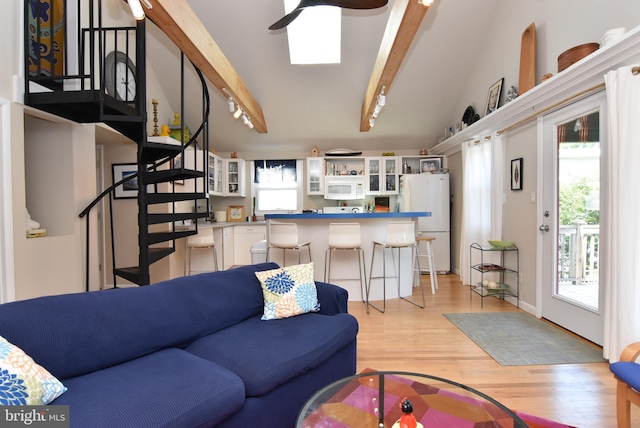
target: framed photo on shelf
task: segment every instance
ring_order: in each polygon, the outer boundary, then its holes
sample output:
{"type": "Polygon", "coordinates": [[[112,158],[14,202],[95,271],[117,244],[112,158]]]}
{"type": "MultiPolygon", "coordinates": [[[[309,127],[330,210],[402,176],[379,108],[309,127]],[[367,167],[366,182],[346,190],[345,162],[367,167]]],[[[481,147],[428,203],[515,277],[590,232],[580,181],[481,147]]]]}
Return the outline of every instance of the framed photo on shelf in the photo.
{"type": "Polygon", "coordinates": [[[522,190],[523,188],[522,172],[523,162],[523,158],[519,158],[511,160],[511,190],[522,190]]]}
{"type": "Polygon", "coordinates": [[[232,222],[239,222],[244,221],[245,217],[245,210],[244,206],[228,206],[227,211],[227,221],[232,222]]]}
{"type": "Polygon", "coordinates": [[[492,85],[489,89],[485,111],[485,116],[489,114],[498,109],[504,78],[502,78],[492,85]]]}
{"type": "Polygon", "coordinates": [[[420,173],[431,173],[438,170],[442,169],[442,159],[438,157],[439,158],[420,159],[420,173]]]}

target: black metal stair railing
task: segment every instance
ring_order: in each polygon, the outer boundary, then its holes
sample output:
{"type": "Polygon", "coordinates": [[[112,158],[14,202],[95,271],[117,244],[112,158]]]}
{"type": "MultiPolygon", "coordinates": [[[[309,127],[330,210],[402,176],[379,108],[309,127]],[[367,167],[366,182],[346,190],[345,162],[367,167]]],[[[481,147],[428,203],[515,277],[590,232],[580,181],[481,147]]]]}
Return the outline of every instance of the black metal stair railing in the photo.
{"type": "MultiPolygon", "coordinates": [[[[24,0],[25,104],[80,123],[94,123],[103,122],[137,143],[137,173],[115,183],[95,198],[79,216],[86,219],[87,237],[86,248],[86,289],[89,290],[90,273],[89,268],[90,232],[89,212],[101,201],[109,195],[109,212],[113,214],[113,197],[117,187],[131,180],[138,180],[138,266],[121,268],[115,266],[115,248],[113,232],[113,215],[110,216],[114,287],[118,276],[140,285],[149,284],[149,266],[175,251],[175,240],[197,232],[197,220],[209,215],[207,203],[207,212],[176,213],[176,202],[190,200],[198,207],[197,200],[208,197],[207,175],[208,123],[210,104],[208,89],[202,73],[195,68],[202,84],[203,120],[198,129],[189,139],[178,144],[167,144],[148,141],[146,129],[146,40],[146,20],[137,21],[135,27],[104,27],[102,20],[102,0],[49,0],[45,3],[38,0],[24,0]],[[134,59],[137,75],[136,95],[134,101],[120,99],[107,79],[116,79],[106,73],[108,49],[134,59]],[[198,137],[201,141],[203,171],[185,169],[185,158],[188,149],[196,147],[198,137]],[[176,192],[175,180],[194,180],[194,191],[189,193],[176,192]],[[176,231],[175,221],[195,219],[196,230],[176,231]],[[171,203],[171,209],[164,213],[149,213],[149,206],[161,203],[171,203]],[[182,165],[179,169],[167,168],[166,164],[177,156],[182,156],[182,165]],[[157,193],[160,183],[173,183],[170,192],[157,193]],[[151,233],[148,226],[168,224],[167,230],[151,233]],[[156,192],[147,194],[147,185],[154,185],[156,192]],[[169,241],[170,247],[155,247],[169,241]],[[197,189],[199,180],[203,183],[203,189],[197,189]]],[[[184,118],[184,53],[181,62],[181,118],[184,118]]],[[[190,150],[195,158],[199,150],[190,150]]],[[[184,121],[181,134],[185,135],[184,121]]]]}
{"type": "MultiPolygon", "coordinates": [[[[81,219],[86,217],[87,238],[86,249],[86,289],[89,290],[90,273],[88,268],[90,243],[88,239],[90,228],[88,215],[97,204],[108,195],[109,199],[111,250],[111,256],[114,264],[113,275],[114,287],[117,287],[117,275],[139,285],[148,285],[149,266],[167,256],[175,251],[175,240],[189,236],[198,232],[198,219],[209,218],[208,203],[206,211],[197,212],[197,200],[208,197],[207,184],[205,179],[208,166],[206,159],[209,146],[207,129],[210,110],[210,98],[205,79],[200,70],[193,66],[202,83],[202,107],[203,121],[187,142],[180,145],[145,142],[139,149],[141,164],[147,166],[150,162],[156,161],[138,173],[129,176],[115,183],[95,198],[80,214],[81,219]],[[165,213],[148,213],[146,209],[144,217],[139,219],[139,234],[146,236],[146,246],[140,246],[140,253],[146,252],[147,259],[140,257],[138,266],[119,268],[115,267],[115,241],[113,221],[113,197],[117,187],[131,180],[136,180],[138,176],[138,196],[145,194],[145,208],[152,204],[173,203],[172,211],[165,213]],[[196,148],[199,136],[202,140],[203,171],[186,169],[184,160],[190,148],[196,148]],[[176,192],[175,181],[186,179],[194,180],[194,191],[188,193],[176,192]],[[147,186],[161,183],[173,183],[172,191],[164,193],[159,192],[147,193],[147,186]],[[195,211],[187,213],[176,212],[175,202],[194,200],[195,211]],[[194,220],[195,230],[176,231],[175,221],[194,220]],[[181,167],[174,169],[158,169],[177,156],[182,156],[181,167]],[[149,232],[148,226],[163,223],[171,224],[170,230],[159,232],[149,232]],[[173,240],[172,247],[153,248],[152,245],[173,240]],[[203,189],[198,188],[198,179],[203,179],[203,189]]],[[[192,164],[196,165],[197,150],[192,150],[194,159],[192,164]]],[[[185,135],[184,123],[180,135],[185,135]]],[[[139,210],[143,205],[139,200],[139,210]]]]}

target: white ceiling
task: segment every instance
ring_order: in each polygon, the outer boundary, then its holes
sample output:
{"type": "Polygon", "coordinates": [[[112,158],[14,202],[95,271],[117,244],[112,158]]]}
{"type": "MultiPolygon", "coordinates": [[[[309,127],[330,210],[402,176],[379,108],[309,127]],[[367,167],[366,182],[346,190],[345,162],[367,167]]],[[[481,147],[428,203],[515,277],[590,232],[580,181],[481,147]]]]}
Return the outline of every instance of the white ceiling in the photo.
{"type": "MultiPolygon", "coordinates": [[[[428,148],[436,143],[444,125],[460,120],[464,112],[453,110],[466,97],[461,92],[482,45],[484,34],[498,0],[436,0],[428,11],[420,29],[391,87],[387,89],[386,105],[370,132],[359,132],[361,108],[393,0],[383,8],[365,11],[343,10],[342,41],[342,63],[337,65],[293,65],[289,63],[286,30],[271,31],[267,28],[284,14],[283,0],[187,0],[190,5],[212,36],[263,110],[268,129],[266,135],[250,130],[228,112],[226,99],[211,85],[210,145],[218,152],[237,152],[280,156],[284,153],[308,153],[315,144],[322,152],[335,148],[347,148],[378,151],[428,148]]],[[[162,83],[176,113],[180,110],[179,52],[157,27],[149,22],[147,44],[149,65],[162,83]]],[[[185,119],[192,131],[199,125],[201,97],[192,72],[187,72],[187,82],[185,119]]]]}

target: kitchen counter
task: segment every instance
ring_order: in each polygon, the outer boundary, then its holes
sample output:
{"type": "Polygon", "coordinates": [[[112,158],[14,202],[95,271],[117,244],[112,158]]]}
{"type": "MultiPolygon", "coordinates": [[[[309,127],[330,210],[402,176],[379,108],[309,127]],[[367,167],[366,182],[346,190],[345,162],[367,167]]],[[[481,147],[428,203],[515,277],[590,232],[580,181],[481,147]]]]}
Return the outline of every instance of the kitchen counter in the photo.
{"type": "MultiPolygon", "coordinates": [[[[265,215],[267,222],[274,221],[290,222],[298,225],[299,242],[310,242],[311,258],[314,263],[314,279],[323,282],[325,273],[325,252],[328,247],[328,231],[329,223],[359,223],[362,245],[365,257],[365,268],[367,279],[370,275],[373,241],[386,242],[387,223],[395,221],[413,221],[417,224],[417,218],[431,216],[431,212],[392,212],[352,213],[326,213],[270,214],[265,215]]],[[[333,256],[330,282],[339,285],[349,291],[349,301],[363,301],[357,271],[358,264],[355,251],[339,251],[333,256]]],[[[401,275],[400,295],[404,297],[412,294],[413,263],[410,249],[402,249],[400,253],[401,275]]],[[[371,287],[370,301],[382,300],[382,280],[375,280],[371,287]]],[[[387,279],[386,298],[398,298],[398,288],[394,279],[387,279]]],[[[271,260],[283,266],[283,250],[272,249],[270,253],[271,260]]],[[[297,251],[287,250],[286,257],[286,265],[298,264],[297,251]]],[[[373,276],[381,276],[382,260],[378,253],[373,271],[373,276]]],[[[393,271],[393,257],[388,250],[386,254],[388,264],[387,275],[391,275],[393,271]]],[[[308,263],[308,256],[306,250],[302,250],[301,263],[308,263]]],[[[269,239],[267,226],[267,241],[269,239]]]]}
{"type": "Polygon", "coordinates": [[[362,213],[350,213],[300,213],[278,214],[266,214],[265,217],[267,220],[272,219],[374,219],[378,218],[383,219],[402,219],[420,217],[430,217],[432,212],[384,212],[362,213]]]}

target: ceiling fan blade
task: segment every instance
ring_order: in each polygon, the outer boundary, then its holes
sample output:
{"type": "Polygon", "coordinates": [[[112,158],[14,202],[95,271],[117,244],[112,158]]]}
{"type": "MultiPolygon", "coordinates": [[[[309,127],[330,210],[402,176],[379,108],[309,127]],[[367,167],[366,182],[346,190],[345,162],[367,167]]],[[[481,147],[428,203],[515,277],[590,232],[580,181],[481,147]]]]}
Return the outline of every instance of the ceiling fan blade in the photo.
{"type": "Polygon", "coordinates": [[[303,8],[297,8],[292,11],[276,22],[269,27],[269,30],[276,30],[284,28],[297,18],[300,13],[305,9],[303,8]]]}
{"type": "Polygon", "coordinates": [[[350,9],[372,9],[379,8],[385,6],[388,2],[388,0],[305,0],[301,0],[299,7],[317,6],[324,5],[329,6],[333,6],[350,9]]]}
{"type": "Polygon", "coordinates": [[[302,11],[303,10],[308,7],[319,6],[332,6],[350,9],[373,9],[385,6],[388,2],[388,0],[301,0],[297,7],[278,21],[270,26],[268,30],[276,30],[284,28],[297,18],[302,11]]]}

